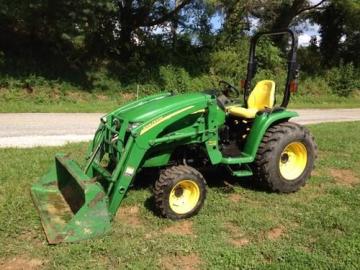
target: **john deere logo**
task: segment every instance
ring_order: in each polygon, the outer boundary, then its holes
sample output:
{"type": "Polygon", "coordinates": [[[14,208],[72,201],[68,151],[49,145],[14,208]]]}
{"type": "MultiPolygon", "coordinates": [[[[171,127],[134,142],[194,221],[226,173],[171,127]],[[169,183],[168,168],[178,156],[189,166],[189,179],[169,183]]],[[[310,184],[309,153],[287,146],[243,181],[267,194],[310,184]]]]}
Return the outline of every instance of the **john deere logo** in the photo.
{"type": "Polygon", "coordinates": [[[144,127],[141,131],[140,134],[141,135],[148,131],[159,124],[181,113],[194,107],[195,106],[190,106],[185,108],[168,115],[163,117],[157,118],[159,119],[154,120],[145,126],[144,127]]]}

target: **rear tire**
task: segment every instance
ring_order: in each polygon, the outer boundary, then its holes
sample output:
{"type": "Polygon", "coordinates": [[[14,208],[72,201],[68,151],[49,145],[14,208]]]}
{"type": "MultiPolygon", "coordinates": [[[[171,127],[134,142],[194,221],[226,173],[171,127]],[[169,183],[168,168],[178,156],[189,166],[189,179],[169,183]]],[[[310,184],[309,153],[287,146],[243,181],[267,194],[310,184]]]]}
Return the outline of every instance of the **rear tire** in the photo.
{"type": "Polygon", "coordinates": [[[253,167],[254,174],[255,178],[272,191],[283,193],[289,193],[297,191],[304,185],[309,178],[314,167],[314,163],[317,156],[317,146],[313,137],[308,130],[304,127],[295,123],[285,122],[273,126],[269,128],[264,136],[260,145],[258,151],[253,167]]]}
{"type": "Polygon", "coordinates": [[[206,195],[206,183],[201,173],[191,167],[180,165],[171,167],[161,172],[159,179],[155,183],[154,194],[156,206],[162,216],[175,220],[188,218],[198,213],[203,206],[206,195]]]}

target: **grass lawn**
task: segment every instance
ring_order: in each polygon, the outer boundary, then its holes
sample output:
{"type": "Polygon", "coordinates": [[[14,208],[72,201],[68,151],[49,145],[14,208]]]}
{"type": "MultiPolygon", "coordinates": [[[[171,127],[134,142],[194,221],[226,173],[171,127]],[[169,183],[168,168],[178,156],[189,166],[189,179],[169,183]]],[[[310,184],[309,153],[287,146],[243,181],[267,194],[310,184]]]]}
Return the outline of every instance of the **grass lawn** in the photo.
{"type": "Polygon", "coordinates": [[[204,207],[197,216],[185,221],[174,222],[159,217],[153,214],[151,194],[149,187],[133,189],[129,192],[114,222],[112,232],[100,238],[73,244],[65,244],[50,246],[46,242],[37,213],[32,203],[29,191],[31,184],[35,182],[38,176],[42,175],[53,161],[54,153],[61,151],[70,153],[74,158],[80,160],[87,144],[74,144],[56,148],[12,149],[1,149],[0,157],[0,269],[11,269],[15,266],[21,266],[27,269],[207,269],[360,269],[360,136],[360,122],[310,126],[319,146],[319,157],[316,168],[310,181],[301,191],[293,194],[285,195],[270,193],[254,188],[249,179],[240,179],[236,182],[230,177],[220,171],[209,178],[208,196],[204,207]]]}
{"type": "MultiPolygon", "coordinates": [[[[106,113],[114,110],[123,104],[129,101],[128,99],[122,99],[119,97],[113,100],[111,98],[107,98],[104,100],[99,100],[96,95],[89,100],[81,101],[65,101],[45,103],[38,103],[30,101],[22,100],[7,102],[0,99],[0,113],[14,113],[37,112],[41,112],[46,113],[50,112],[59,113],[91,112],[99,112],[106,113]]],[[[320,103],[315,103],[300,101],[296,101],[289,104],[289,109],[302,109],[306,108],[319,109],[342,108],[360,108],[360,100],[349,99],[340,102],[332,101],[327,101],[320,103]]]]}
{"type": "Polygon", "coordinates": [[[102,92],[94,93],[83,91],[53,92],[45,91],[45,90],[30,94],[23,91],[12,91],[14,92],[6,91],[0,92],[0,113],[12,113],[35,112],[109,112],[123,104],[135,98],[134,94],[124,93],[100,93],[102,92]]]}
{"type": "MultiPolygon", "coordinates": [[[[48,91],[48,89],[43,89],[33,93],[29,94],[23,90],[16,91],[2,90],[0,87],[0,113],[44,112],[100,112],[107,113],[117,108],[123,104],[135,99],[135,94],[131,92],[101,92],[71,91],[64,92],[56,91],[48,91]]],[[[321,109],[332,108],[360,108],[360,94],[354,94],[354,96],[346,98],[330,95],[326,96],[295,96],[290,102],[289,107],[294,109],[305,108],[317,108],[321,109]]],[[[280,104],[282,97],[278,95],[277,99],[280,104]]]]}

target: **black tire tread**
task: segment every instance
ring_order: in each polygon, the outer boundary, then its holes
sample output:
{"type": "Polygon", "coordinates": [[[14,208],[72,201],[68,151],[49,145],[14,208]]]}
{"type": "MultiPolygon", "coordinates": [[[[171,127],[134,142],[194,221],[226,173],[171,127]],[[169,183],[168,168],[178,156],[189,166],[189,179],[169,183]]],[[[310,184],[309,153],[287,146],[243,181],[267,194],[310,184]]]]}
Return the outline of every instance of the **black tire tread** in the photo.
{"type": "Polygon", "coordinates": [[[206,187],[205,189],[206,182],[204,178],[200,172],[189,166],[180,165],[174,166],[168,168],[161,171],[159,179],[155,183],[154,191],[155,205],[158,210],[163,217],[166,217],[174,220],[186,218],[194,215],[200,210],[203,204],[206,197],[206,187]],[[201,203],[200,207],[196,208],[191,214],[179,215],[168,210],[166,206],[168,200],[164,194],[165,191],[169,185],[175,179],[182,177],[182,175],[191,175],[205,184],[203,186],[199,185],[200,189],[200,194],[203,194],[201,203]]]}
{"type": "MultiPolygon", "coordinates": [[[[255,178],[268,188],[273,191],[281,193],[289,193],[297,191],[300,188],[305,185],[306,181],[301,181],[298,186],[289,187],[281,186],[277,182],[273,181],[272,169],[270,166],[270,161],[272,157],[272,153],[277,146],[279,141],[283,138],[295,133],[298,134],[303,134],[305,140],[307,140],[311,145],[315,161],[317,157],[317,146],[315,142],[314,138],[306,127],[300,125],[292,122],[283,122],[273,126],[268,129],[263,138],[261,142],[254,162],[253,169],[255,178]]],[[[308,169],[308,175],[306,178],[310,177],[311,172],[314,168],[314,161],[308,169]]]]}

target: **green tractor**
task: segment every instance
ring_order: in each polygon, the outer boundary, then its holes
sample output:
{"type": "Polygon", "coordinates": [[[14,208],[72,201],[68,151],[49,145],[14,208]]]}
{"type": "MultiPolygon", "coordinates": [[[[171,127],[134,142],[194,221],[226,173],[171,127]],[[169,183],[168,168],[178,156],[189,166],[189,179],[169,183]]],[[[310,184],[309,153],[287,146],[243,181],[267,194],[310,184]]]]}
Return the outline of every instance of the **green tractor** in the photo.
{"type": "Polygon", "coordinates": [[[111,222],[135,177],[144,168],[157,168],[161,170],[159,178],[155,182],[154,192],[155,204],[161,215],[174,220],[188,218],[197,214],[202,207],[206,196],[206,182],[198,168],[220,165],[225,166],[234,177],[252,177],[268,187],[271,191],[283,193],[295,192],[305,185],[313,170],[317,147],[309,131],[304,127],[288,121],[299,114],[286,110],[292,90],[296,90],[298,67],[296,60],[297,36],[292,30],[287,31],[259,33],[252,38],[250,51],[247,77],[243,85],[244,94],[242,103],[239,91],[232,84],[222,81],[222,89],[201,93],[177,94],[165,93],[147,97],[127,104],[101,118],[100,124],[88,149],[86,165],[83,169],[75,162],[63,154],[56,154],[54,166],[31,188],[32,198],[39,212],[44,230],[49,243],[71,242],[94,237],[108,232],[111,227],[111,222]],[[256,44],[261,36],[287,34],[291,37],[291,49],[289,55],[287,80],[281,105],[275,107],[275,82],[268,80],[258,82],[251,92],[251,83],[256,73],[256,44]]]}

